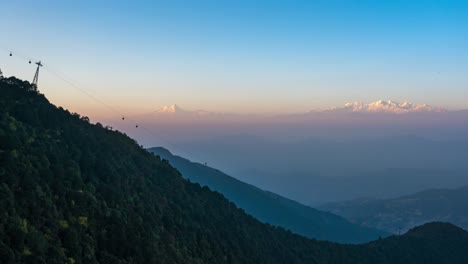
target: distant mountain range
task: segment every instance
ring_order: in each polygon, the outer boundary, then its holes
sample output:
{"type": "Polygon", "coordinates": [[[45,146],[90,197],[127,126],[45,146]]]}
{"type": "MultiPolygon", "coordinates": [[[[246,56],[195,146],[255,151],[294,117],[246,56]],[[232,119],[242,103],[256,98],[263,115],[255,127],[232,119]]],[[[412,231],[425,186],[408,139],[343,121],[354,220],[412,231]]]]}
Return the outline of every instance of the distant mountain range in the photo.
{"type": "MultiPolygon", "coordinates": [[[[359,102],[346,103],[344,106],[313,110],[308,113],[334,113],[332,112],[341,113],[381,113],[394,114],[417,113],[435,113],[448,112],[448,110],[440,107],[435,107],[425,104],[417,104],[406,101],[401,103],[390,100],[381,100],[369,103],[359,102]]],[[[208,115],[218,115],[222,113],[211,112],[204,110],[193,110],[195,111],[186,110],[175,104],[170,105],[166,105],[156,110],[155,113],[186,114],[193,114],[197,115],[201,114],[208,115]]],[[[276,114],[280,116],[283,115],[288,116],[288,114],[276,114]]]]}
{"type": "Polygon", "coordinates": [[[357,102],[351,103],[347,103],[342,107],[337,107],[328,109],[323,111],[349,112],[368,113],[380,113],[403,114],[407,113],[428,112],[447,112],[447,110],[442,108],[433,107],[426,104],[416,104],[406,101],[402,103],[395,102],[390,100],[384,101],[385,100],[380,100],[375,102],[369,103],[357,102]]]}
{"type": "Polygon", "coordinates": [[[220,171],[199,163],[195,163],[181,157],[173,155],[166,149],[158,147],[148,149],[148,150],[166,160],[173,166],[181,172],[182,176],[193,182],[206,186],[213,190],[221,193],[236,205],[263,222],[283,227],[301,235],[316,239],[347,243],[360,243],[370,241],[390,234],[371,228],[363,228],[356,225],[352,224],[343,218],[333,214],[320,211],[283,197],[273,193],[262,190],[252,185],[240,181],[227,175],[220,171]]]}
{"type": "Polygon", "coordinates": [[[468,186],[455,189],[437,189],[424,191],[413,194],[392,199],[359,199],[335,203],[326,204],[320,207],[320,208],[342,216],[357,224],[367,227],[377,228],[391,232],[396,232],[400,230],[404,232],[414,227],[428,222],[439,221],[449,222],[468,230],[468,186]]]}

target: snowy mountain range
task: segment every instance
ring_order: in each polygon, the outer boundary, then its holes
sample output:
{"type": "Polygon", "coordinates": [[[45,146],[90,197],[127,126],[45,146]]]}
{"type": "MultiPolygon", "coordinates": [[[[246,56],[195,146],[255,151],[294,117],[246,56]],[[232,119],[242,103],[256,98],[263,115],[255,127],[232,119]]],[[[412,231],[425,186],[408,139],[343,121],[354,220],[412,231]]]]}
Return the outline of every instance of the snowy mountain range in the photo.
{"type": "Polygon", "coordinates": [[[400,114],[411,113],[434,112],[447,112],[447,110],[442,108],[434,107],[430,106],[426,104],[416,104],[406,101],[402,103],[395,102],[390,100],[384,101],[385,100],[380,100],[375,102],[369,103],[357,102],[351,103],[347,103],[342,107],[338,107],[330,108],[323,111],[328,112],[345,112],[368,113],[385,113],[400,114]]]}
{"type": "MultiPolygon", "coordinates": [[[[430,106],[426,104],[417,104],[405,101],[406,102],[401,103],[389,100],[381,100],[368,103],[359,102],[347,103],[343,106],[311,111],[311,113],[318,113],[322,112],[327,113],[382,113],[395,114],[418,113],[436,113],[447,112],[447,110],[442,108],[430,106]]],[[[175,104],[170,105],[166,105],[154,111],[159,114],[177,114],[202,116],[207,115],[219,115],[220,113],[211,112],[203,110],[197,110],[191,111],[183,109],[175,104]]]]}

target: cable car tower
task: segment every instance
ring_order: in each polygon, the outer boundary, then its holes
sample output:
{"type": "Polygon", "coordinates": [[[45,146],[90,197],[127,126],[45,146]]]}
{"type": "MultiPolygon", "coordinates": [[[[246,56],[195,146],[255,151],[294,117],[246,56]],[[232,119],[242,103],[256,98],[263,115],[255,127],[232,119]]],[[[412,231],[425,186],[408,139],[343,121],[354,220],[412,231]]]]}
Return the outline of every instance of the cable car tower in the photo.
{"type": "Polygon", "coordinates": [[[38,85],[39,69],[43,66],[41,62],[41,61],[34,63],[38,66],[37,67],[32,83],[32,84],[37,90],[38,85]]]}
{"type": "Polygon", "coordinates": [[[3,73],[1,69],[0,70],[0,79],[3,79],[3,73]]]}

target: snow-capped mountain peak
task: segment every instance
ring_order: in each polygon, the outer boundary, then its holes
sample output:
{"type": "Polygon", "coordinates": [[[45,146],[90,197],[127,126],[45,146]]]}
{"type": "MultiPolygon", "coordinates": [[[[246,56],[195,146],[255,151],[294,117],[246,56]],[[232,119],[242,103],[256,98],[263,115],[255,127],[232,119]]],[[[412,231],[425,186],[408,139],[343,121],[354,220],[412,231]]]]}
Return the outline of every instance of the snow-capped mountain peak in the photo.
{"type": "Polygon", "coordinates": [[[329,111],[353,112],[384,113],[391,113],[400,114],[404,113],[425,112],[446,112],[446,110],[441,108],[433,107],[426,104],[415,104],[407,101],[400,103],[394,101],[388,100],[380,100],[375,102],[367,103],[359,102],[347,103],[342,107],[337,107],[326,110],[329,111]]]}
{"type": "Polygon", "coordinates": [[[182,108],[175,104],[171,104],[173,105],[166,105],[156,110],[156,114],[160,114],[163,115],[167,114],[187,117],[188,116],[200,116],[213,115],[216,113],[212,113],[204,110],[187,110],[182,108]]]}
{"type": "Polygon", "coordinates": [[[159,113],[174,113],[185,112],[185,111],[175,104],[171,105],[166,105],[162,107],[158,110],[156,111],[159,113]]]}

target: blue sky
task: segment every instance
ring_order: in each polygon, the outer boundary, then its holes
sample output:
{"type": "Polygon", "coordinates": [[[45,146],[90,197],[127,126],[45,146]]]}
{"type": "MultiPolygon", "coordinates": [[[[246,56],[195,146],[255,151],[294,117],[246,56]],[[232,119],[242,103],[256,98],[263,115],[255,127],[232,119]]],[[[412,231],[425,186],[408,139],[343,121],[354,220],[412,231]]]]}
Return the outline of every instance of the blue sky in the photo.
{"type": "MultiPolygon", "coordinates": [[[[6,50],[10,49],[43,60],[45,64],[59,70],[92,94],[122,111],[131,112],[150,111],[163,105],[176,103],[186,108],[228,112],[298,112],[320,107],[337,106],[349,101],[372,101],[380,99],[426,103],[454,109],[467,108],[468,66],[468,1],[256,1],[3,1],[0,13],[1,46],[0,65],[5,74],[31,79],[35,68],[17,58],[9,58],[6,50]]],[[[40,82],[41,90],[55,103],[87,114],[106,110],[79,92],[74,90],[53,74],[44,69],[40,82]]]]}

